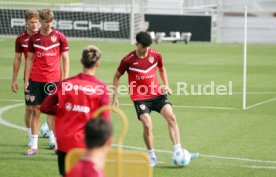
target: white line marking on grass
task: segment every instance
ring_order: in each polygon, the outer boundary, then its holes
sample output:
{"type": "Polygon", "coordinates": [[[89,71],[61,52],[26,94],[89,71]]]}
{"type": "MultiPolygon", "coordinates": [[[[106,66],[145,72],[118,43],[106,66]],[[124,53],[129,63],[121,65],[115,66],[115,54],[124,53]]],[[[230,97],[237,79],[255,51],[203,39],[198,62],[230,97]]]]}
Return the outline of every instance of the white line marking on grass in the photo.
{"type": "Polygon", "coordinates": [[[246,168],[259,169],[269,169],[276,170],[276,167],[274,166],[242,166],[246,168]]]}
{"type": "MultiPolygon", "coordinates": [[[[206,155],[200,154],[200,157],[210,158],[221,159],[231,160],[244,161],[250,162],[265,163],[269,163],[276,164],[276,161],[266,160],[262,160],[252,159],[244,158],[230,157],[214,155],[206,155]]],[[[128,146],[124,145],[126,146],[121,146],[124,148],[137,150],[146,151],[148,150],[145,148],[141,148],[132,146],[128,146]]],[[[173,151],[163,150],[155,149],[156,152],[171,154],[173,153],[173,151]]],[[[118,145],[114,144],[113,145],[113,146],[118,147],[118,145]]]]}
{"type": "MultiPolygon", "coordinates": [[[[173,105],[173,107],[183,108],[187,108],[200,109],[210,109],[225,110],[233,110],[237,108],[225,107],[220,107],[204,106],[198,106],[182,105],[173,105]]],[[[133,104],[121,104],[119,105],[126,106],[133,106],[133,104]]]]}
{"type": "Polygon", "coordinates": [[[0,99],[1,102],[24,102],[23,98],[22,100],[16,99],[15,99],[0,99]]]}
{"type": "MultiPolygon", "coordinates": [[[[248,92],[245,94],[250,95],[271,95],[276,94],[276,92],[248,92]]],[[[232,92],[233,95],[240,95],[244,93],[241,92],[232,92]]]]}
{"type": "Polygon", "coordinates": [[[275,101],[276,101],[276,98],[273,98],[268,100],[252,105],[247,107],[246,110],[249,109],[262,105],[268,103],[275,101]]]}
{"type": "Polygon", "coordinates": [[[0,124],[5,125],[5,126],[21,130],[26,131],[27,131],[27,129],[23,127],[15,125],[6,121],[2,119],[2,115],[4,112],[17,107],[25,105],[22,103],[19,104],[16,104],[7,106],[0,108],[0,124]]]}
{"type": "MultiPolygon", "coordinates": [[[[216,155],[206,155],[200,154],[201,157],[210,158],[220,159],[231,160],[244,161],[248,162],[265,163],[276,164],[276,161],[268,160],[261,160],[245,158],[233,157],[222,156],[216,155]]],[[[26,128],[19,126],[13,124],[6,121],[2,119],[2,115],[4,112],[17,107],[25,105],[22,103],[19,104],[16,104],[3,107],[0,108],[0,124],[2,124],[5,126],[6,126],[20,130],[27,131],[26,128]]],[[[130,149],[145,151],[147,151],[147,149],[133,146],[124,145],[123,148],[130,149]]],[[[154,150],[157,152],[171,154],[174,152],[172,151],[156,149],[154,150]]],[[[113,145],[114,147],[118,147],[118,145],[114,144],[113,145]]]]}

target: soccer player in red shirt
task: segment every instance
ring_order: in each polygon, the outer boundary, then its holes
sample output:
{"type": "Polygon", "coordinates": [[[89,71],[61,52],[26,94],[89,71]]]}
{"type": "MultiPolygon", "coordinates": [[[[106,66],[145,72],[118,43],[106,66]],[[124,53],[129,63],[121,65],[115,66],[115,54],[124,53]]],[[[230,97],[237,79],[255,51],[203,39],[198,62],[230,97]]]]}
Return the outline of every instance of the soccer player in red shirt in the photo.
{"type": "Polygon", "coordinates": [[[103,172],[104,167],[108,152],[109,152],[112,146],[112,128],[111,124],[107,121],[101,118],[95,118],[93,119],[92,119],[86,124],[85,129],[85,134],[86,152],[84,158],[78,161],[78,162],[69,172],[66,176],[67,177],[103,177],[105,176],[103,172]]]}
{"type": "Polygon", "coordinates": [[[130,96],[134,104],[137,113],[138,119],[142,122],[144,130],[143,137],[148,150],[149,155],[151,159],[151,166],[155,166],[157,163],[157,159],[154,150],[153,144],[152,121],[150,116],[150,112],[153,111],[159,112],[166,120],[168,124],[169,134],[175,150],[182,150],[180,139],[180,135],[178,126],[175,115],[173,112],[172,106],[167,98],[167,94],[171,95],[172,91],[169,86],[168,79],[165,67],[164,67],[161,54],[157,51],[149,48],[152,42],[151,36],[146,32],[139,32],[136,36],[136,45],[137,49],[131,52],[122,59],[120,64],[114,76],[113,82],[114,90],[112,105],[118,106],[117,91],[118,86],[120,77],[127,71],[128,75],[129,88],[130,96]],[[162,80],[164,85],[164,90],[163,92],[158,81],[157,74],[157,69],[158,69],[162,80]]]}
{"type": "MultiPolygon", "coordinates": [[[[18,83],[17,81],[18,73],[21,63],[22,53],[24,54],[25,62],[28,56],[28,43],[30,36],[37,32],[38,31],[39,15],[38,11],[34,10],[27,10],[25,14],[25,18],[26,30],[18,35],[16,39],[15,46],[15,52],[13,64],[13,74],[11,88],[14,93],[18,93],[18,83]]],[[[25,111],[25,124],[27,128],[28,138],[28,145],[30,148],[31,144],[31,140],[32,134],[31,129],[32,111],[32,107],[30,101],[30,97],[29,93],[25,92],[25,106],[26,104],[25,111]]],[[[24,80],[25,78],[25,65],[24,67],[24,80]]]]}
{"type": "MultiPolygon", "coordinates": [[[[26,62],[25,90],[30,93],[30,100],[32,104],[33,112],[33,117],[31,126],[32,128],[32,147],[28,149],[25,153],[25,155],[32,155],[37,153],[38,145],[38,137],[40,114],[40,106],[43,101],[55,86],[62,78],[62,73],[60,64],[60,60],[62,57],[63,69],[63,77],[67,79],[69,72],[69,58],[68,53],[69,47],[65,36],[62,32],[52,29],[53,19],[54,21],[54,16],[53,12],[49,9],[44,9],[39,12],[39,21],[41,25],[41,30],[37,33],[31,36],[29,40],[28,47],[28,58],[26,62]]],[[[53,117],[51,117],[52,123],[49,125],[53,124],[53,117]]],[[[50,136],[54,136],[52,131],[50,136]]]]}
{"type": "MultiPolygon", "coordinates": [[[[56,92],[46,98],[41,107],[41,112],[48,114],[55,115],[55,127],[58,149],[57,153],[58,157],[59,172],[63,177],[64,173],[64,161],[66,153],[73,148],[85,148],[84,135],[84,128],[87,121],[91,119],[95,111],[96,110],[101,107],[110,104],[109,94],[107,85],[100,81],[94,76],[99,65],[99,61],[101,53],[97,47],[93,46],[89,46],[83,50],[82,55],[81,62],[83,66],[83,72],[70,78],[64,80],[58,84],[56,92]]],[[[110,121],[110,111],[105,111],[100,115],[110,121]]]]}

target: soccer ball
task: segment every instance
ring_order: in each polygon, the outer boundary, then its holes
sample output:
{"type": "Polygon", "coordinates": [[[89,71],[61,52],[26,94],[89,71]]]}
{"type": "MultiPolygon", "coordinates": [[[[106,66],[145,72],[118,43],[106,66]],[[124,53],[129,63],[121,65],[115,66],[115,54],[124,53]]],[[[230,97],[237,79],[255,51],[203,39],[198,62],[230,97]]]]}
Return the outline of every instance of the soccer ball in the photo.
{"type": "Polygon", "coordinates": [[[191,159],[191,155],[188,150],[184,149],[180,150],[178,150],[173,153],[173,163],[177,166],[186,166],[190,163],[191,159]]]}
{"type": "Polygon", "coordinates": [[[49,131],[50,133],[49,128],[47,123],[43,123],[40,128],[40,137],[49,138],[49,131]]]}

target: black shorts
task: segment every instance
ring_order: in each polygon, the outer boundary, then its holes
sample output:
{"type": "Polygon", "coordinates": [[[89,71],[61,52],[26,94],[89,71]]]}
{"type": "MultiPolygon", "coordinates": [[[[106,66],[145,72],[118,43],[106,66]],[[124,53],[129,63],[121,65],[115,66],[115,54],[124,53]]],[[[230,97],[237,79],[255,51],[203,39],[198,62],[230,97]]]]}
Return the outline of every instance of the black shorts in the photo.
{"type": "Polygon", "coordinates": [[[165,95],[161,95],[150,99],[144,100],[142,100],[134,101],[134,107],[135,107],[138,118],[140,121],[140,115],[144,113],[151,113],[151,111],[155,111],[160,113],[161,109],[167,104],[173,105],[169,102],[169,101],[166,94],[165,95]]]}
{"type": "Polygon", "coordinates": [[[51,91],[56,91],[53,89],[56,89],[57,82],[39,82],[31,81],[30,79],[29,84],[29,98],[25,97],[26,99],[26,101],[30,102],[30,105],[41,105],[42,103],[48,95],[54,93],[51,91]]]}
{"type": "Polygon", "coordinates": [[[58,150],[57,153],[58,160],[58,164],[59,172],[61,176],[65,176],[65,161],[66,153],[58,150]]]}

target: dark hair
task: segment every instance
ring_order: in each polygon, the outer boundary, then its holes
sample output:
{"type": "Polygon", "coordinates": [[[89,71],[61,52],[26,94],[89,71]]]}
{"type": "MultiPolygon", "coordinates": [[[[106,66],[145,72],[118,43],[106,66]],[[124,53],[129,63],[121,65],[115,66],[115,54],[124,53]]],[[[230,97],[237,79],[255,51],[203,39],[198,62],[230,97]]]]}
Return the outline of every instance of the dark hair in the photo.
{"type": "Polygon", "coordinates": [[[137,43],[142,44],[143,47],[149,47],[152,43],[152,39],[149,33],[142,31],[136,34],[136,39],[137,43]]]}
{"type": "Polygon", "coordinates": [[[85,68],[90,68],[94,66],[95,66],[96,62],[100,59],[101,55],[101,54],[100,50],[95,46],[91,45],[89,46],[88,46],[83,50],[82,55],[82,63],[85,68]]]}
{"type": "Polygon", "coordinates": [[[103,146],[106,142],[112,135],[112,127],[110,122],[101,117],[95,117],[88,121],[85,127],[85,142],[88,149],[90,149],[103,146]]]}

